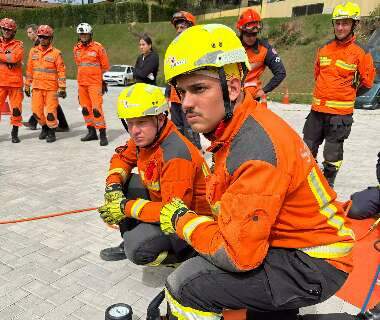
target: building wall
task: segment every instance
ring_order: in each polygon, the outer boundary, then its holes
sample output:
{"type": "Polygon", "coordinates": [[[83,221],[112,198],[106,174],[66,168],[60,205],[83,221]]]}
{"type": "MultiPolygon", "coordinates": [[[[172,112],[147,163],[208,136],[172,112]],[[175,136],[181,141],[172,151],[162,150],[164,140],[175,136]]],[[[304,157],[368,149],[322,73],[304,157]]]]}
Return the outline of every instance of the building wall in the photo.
{"type": "MultiPolygon", "coordinates": [[[[292,8],[295,7],[310,4],[324,3],[324,8],[323,13],[330,14],[335,6],[345,1],[340,0],[287,0],[269,3],[264,1],[261,14],[263,18],[281,17],[292,17],[292,8]]],[[[362,16],[368,16],[379,4],[379,0],[357,0],[353,1],[360,5],[362,16]]],[[[204,14],[204,18],[207,19],[217,18],[227,16],[237,16],[248,7],[242,7],[238,9],[227,10],[220,12],[204,14]]],[[[250,8],[253,8],[260,12],[261,9],[260,6],[253,6],[250,8]]],[[[242,1],[242,5],[246,2],[248,1],[242,1]]]]}

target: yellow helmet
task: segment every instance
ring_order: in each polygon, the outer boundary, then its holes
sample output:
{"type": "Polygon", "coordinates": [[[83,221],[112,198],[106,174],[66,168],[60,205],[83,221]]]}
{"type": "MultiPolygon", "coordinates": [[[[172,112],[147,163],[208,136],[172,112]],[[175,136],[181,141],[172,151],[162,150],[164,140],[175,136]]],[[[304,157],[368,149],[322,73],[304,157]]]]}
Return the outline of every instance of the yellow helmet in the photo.
{"type": "Polygon", "coordinates": [[[360,16],[361,12],[359,5],[355,3],[350,2],[346,2],[348,3],[338,5],[334,8],[332,16],[332,20],[347,19],[349,18],[355,20],[360,20],[360,16]]]}
{"type": "Polygon", "coordinates": [[[207,24],[194,26],[187,29],[174,39],[167,49],[164,60],[164,72],[166,81],[170,81],[182,74],[191,72],[201,68],[212,67],[220,68],[230,64],[243,63],[249,70],[250,68],[246,52],[239,39],[233,30],[226,26],[221,24],[207,24]]]}
{"type": "Polygon", "coordinates": [[[168,110],[168,105],[165,97],[162,91],[159,87],[143,83],[137,83],[128,88],[124,89],[120,94],[118,98],[117,110],[119,119],[126,119],[137,118],[147,116],[152,116],[161,114],[168,110]]]}

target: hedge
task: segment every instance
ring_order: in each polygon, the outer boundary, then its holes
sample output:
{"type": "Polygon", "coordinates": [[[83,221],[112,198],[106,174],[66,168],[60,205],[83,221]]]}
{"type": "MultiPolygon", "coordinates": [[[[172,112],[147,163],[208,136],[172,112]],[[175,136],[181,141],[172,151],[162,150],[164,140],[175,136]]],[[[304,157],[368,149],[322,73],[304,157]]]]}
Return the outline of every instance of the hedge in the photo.
{"type": "MultiPolygon", "coordinates": [[[[82,22],[86,22],[92,24],[114,24],[136,22],[148,22],[148,16],[149,12],[148,5],[143,3],[129,2],[103,2],[103,3],[80,5],[65,5],[49,8],[26,9],[6,11],[0,12],[0,18],[7,17],[13,18],[17,23],[19,27],[24,27],[29,24],[38,24],[36,25],[47,24],[55,28],[60,27],[64,27],[75,26],[82,22]]],[[[173,9],[162,7],[155,5],[151,5],[152,21],[167,21],[173,13],[173,9]]]]}

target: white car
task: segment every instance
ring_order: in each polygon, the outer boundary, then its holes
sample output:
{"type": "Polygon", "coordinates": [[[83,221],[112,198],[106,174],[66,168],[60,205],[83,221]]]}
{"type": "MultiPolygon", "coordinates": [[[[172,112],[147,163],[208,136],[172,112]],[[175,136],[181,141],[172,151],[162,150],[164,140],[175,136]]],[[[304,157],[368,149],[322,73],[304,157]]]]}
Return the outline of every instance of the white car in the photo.
{"type": "Polygon", "coordinates": [[[133,73],[134,67],[129,65],[112,65],[109,71],[104,73],[103,76],[103,80],[108,84],[114,84],[127,86],[129,84],[134,82],[133,75],[133,73]]]}

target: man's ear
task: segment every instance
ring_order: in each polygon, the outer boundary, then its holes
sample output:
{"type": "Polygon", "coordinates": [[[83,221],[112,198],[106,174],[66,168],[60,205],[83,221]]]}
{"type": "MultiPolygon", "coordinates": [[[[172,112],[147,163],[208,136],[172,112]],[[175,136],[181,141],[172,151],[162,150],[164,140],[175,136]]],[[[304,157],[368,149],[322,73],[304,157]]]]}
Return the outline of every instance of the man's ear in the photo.
{"type": "Polygon", "coordinates": [[[241,82],[241,80],[235,77],[232,78],[232,79],[228,81],[228,86],[229,96],[231,101],[235,101],[239,96],[241,92],[242,87],[241,82]]]}

